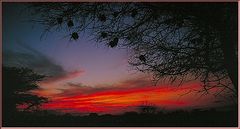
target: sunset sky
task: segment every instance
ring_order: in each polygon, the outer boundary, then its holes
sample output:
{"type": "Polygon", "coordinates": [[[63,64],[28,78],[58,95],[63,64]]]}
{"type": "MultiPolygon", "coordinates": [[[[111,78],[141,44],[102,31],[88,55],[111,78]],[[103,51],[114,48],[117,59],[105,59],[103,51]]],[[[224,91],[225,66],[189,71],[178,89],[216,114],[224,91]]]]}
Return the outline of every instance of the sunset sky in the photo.
{"type": "Polygon", "coordinates": [[[4,3],[3,8],[3,64],[7,66],[26,67],[32,69],[39,74],[43,74],[49,76],[39,83],[40,89],[31,92],[40,96],[48,97],[50,101],[42,105],[41,109],[54,110],[63,112],[78,113],[89,113],[93,112],[100,113],[110,113],[114,114],[123,113],[129,111],[138,111],[137,106],[150,104],[159,107],[159,110],[174,110],[178,109],[189,110],[198,108],[207,109],[215,107],[224,107],[233,103],[222,98],[217,98],[211,95],[205,95],[200,98],[201,94],[197,94],[193,91],[200,89],[202,84],[198,81],[188,82],[179,87],[172,84],[164,83],[159,83],[154,87],[151,76],[134,70],[128,64],[129,51],[125,49],[113,48],[109,48],[103,44],[97,43],[89,38],[88,34],[81,35],[77,41],[70,41],[68,37],[61,33],[50,33],[46,35],[40,40],[40,38],[44,30],[42,26],[27,22],[28,18],[28,14],[24,9],[23,5],[4,3]]]}

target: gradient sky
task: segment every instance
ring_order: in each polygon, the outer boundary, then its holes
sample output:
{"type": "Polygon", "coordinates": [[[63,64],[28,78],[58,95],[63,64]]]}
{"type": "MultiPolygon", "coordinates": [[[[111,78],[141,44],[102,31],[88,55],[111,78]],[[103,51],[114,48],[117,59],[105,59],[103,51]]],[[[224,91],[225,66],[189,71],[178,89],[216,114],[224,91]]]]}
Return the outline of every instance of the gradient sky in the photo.
{"type": "Polygon", "coordinates": [[[89,39],[89,34],[81,35],[78,41],[71,41],[67,38],[64,38],[64,34],[60,33],[50,33],[40,41],[41,35],[44,31],[42,26],[28,22],[29,14],[25,11],[23,5],[15,3],[3,3],[3,64],[8,66],[27,67],[32,69],[38,73],[50,76],[39,83],[41,89],[33,91],[33,93],[50,98],[50,102],[43,105],[41,109],[55,110],[67,112],[72,112],[87,113],[91,112],[104,113],[120,113],[128,111],[136,111],[138,106],[148,103],[152,104],[160,108],[168,110],[181,109],[207,108],[225,106],[231,104],[231,102],[227,102],[219,98],[215,98],[210,95],[204,96],[200,98],[200,94],[190,93],[182,97],[180,96],[192,90],[201,88],[201,85],[198,81],[187,83],[180,87],[173,86],[169,84],[158,84],[158,86],[153,86],[150,75],[145,74],[131,70],[128,64],[128,59],[129,53],[126,49],[109,48],[100,43],[97,43],[89,39]]]}

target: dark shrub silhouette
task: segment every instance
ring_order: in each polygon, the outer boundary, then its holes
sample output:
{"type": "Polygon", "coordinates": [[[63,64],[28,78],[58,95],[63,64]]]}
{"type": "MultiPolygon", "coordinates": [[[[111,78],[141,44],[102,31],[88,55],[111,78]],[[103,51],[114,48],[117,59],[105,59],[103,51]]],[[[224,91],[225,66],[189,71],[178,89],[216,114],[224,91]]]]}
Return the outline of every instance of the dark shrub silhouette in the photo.
{"type": "Polygon", "coordinates": [[[2,70],[3,76],[3,125],[13,122],[19,119],[22,119],[17,108],[17,106],[21,106],[20,105],[24,106],[24,107],[20,109],[24,111],[29,111],[33,112],[37,110],[40,105],[45,102],[47,102],[47,98],[36,96],[38,95],[34,95],[29,91],[39,88],[37,84],[36,83],[41,80],[42,80],[44,76],[36,74],[31,70],[27,68],[6,67],[4,65],[2,70]]]}

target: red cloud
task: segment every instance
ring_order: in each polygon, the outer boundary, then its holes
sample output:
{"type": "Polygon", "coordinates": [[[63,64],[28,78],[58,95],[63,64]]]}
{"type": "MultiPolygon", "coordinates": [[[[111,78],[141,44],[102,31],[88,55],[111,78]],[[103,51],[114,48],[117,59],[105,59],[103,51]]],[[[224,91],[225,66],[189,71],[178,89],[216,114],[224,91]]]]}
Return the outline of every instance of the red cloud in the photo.
{"type": "MultiPolygon", "coordinates": [[[[126,92],[132,92],[132,93],[140,91],[145,91],[143,92],[154,90],[160,88],[161,88],[162,91],[166,91],[163,89],[165,89],[169,90],[169,86],[165,85],[157,86],[152,86],[153,84],[151,81],[147,80],[144,78],[139,78],[135,79],[130,79],[119,83],[111,86],[108,86],[100,85],[92,87],[93,86],[87,86],[80,83],[78,84],[73,83],[69,83],[65,84],[65,87],[61,89],[57,89],[60,93],[54,95],[53,99],[56,98],[72,97],[74,96],[85,95],[96,94],[96,95],[108,93],[117,94],[120,92],[122,94],[126,92]]],[[[182,87],[179,89],[183,89],[185,87],[182,87]]],[[[172,90],[177,88],[171,88],[172,90]]],[[[188,86],[187,89],[189,88],[188,86]]]]}
{"type": "Polygon", "coordinates": [[[131,90],[129,89],[144,87],[148,87],[152,85],[153,85],[151,81],[147,80],[144,78],[139,78],[135,79],[130,79],[119,83],[111,86],[99,85],[92,87],[94,86],[87,86],[80,83],[76,84],[77,83],[67,83],[63,89],[57,89],[61,91],[62,92],[58,94],[54,96],[56,97],[69,97],[79,95],[85,95],[102,92],[120,91],[124,91],[127,89],[131,90]]]}
{"type": "MultiPolygon", "coordinates": [[[[43,105],[43,109],[57,110],[74,112],[87,113],[93,112],[102,113],[119,113],[131,110],[137,110],[137,107],[142,104],[143,101],[147,101],[156,105],[162,107],[162,106],[170,108],[180,108],[188,106],[194,102],[187,99],[181,100],[177,100],[178,93],[182,93],[186,92],[190,88],[195,88],[199,86],[199,84],[195,84],[193,85],[185,86],[181,88],[155,86],[137,87],[124,89],[124,88],[115,89],[105,88],[100,89],[90,87],[74,85],[70,86],[72,89],[63,90],[63,93],[59,94],[49,103],[43,105]],[[83,92],[88,92],[87,94],[83,92]]],[[[123,87],[120,84],[119,87],[123,87]]]]}
{"type": "MultiPolygon", "coordinates": [[[[194,93],[190,93],[185,96],[183,96],[179,99],[180,96],[189,92],[191,88],[193,91],[201,88],[201,84],[197,82],[185,84],[180,87],[166,85],[152,86],[152,82],[147,80],[144,78],[139,78],[137,79],[130,79],[119,83],[113,86],[98,86],[92,87],[81,84],[67,83],[64,89],[57,89],[62,92],[52,96],[52,101],[42,106],[42,109],[59,110],[65,112],[71,112],[88,113],[92,112],[101,113],[111,113],[113,114],[118,113],[122,113],[128,111],[136,111],[139,109],[137,107],[145,101],[152,103],[159,107],[163,107],[167,109],[186,108],[198,107],[211,106],[215,106],[211,101],[215,99],[205,96],[201,100],[197,100],[197,95],[194,93]]],[[[53,79],[47,83],[53,82],[57,82],[60,80],[64,80],[78,76],[82,72],[77,72],[57,79],[53,79]]]]}

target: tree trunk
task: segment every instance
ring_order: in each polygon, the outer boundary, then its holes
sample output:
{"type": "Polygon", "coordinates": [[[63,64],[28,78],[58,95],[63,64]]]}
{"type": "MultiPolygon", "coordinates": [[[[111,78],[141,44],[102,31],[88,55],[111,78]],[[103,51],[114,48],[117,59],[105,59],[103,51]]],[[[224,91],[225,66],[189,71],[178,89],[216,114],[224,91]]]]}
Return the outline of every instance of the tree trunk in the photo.
{"type": "Polygon", "coordinates": [[[233,84],[236,91],[237,93],[238,89],[238,56],[237,58],[238,46],[238,23],[237,8],[235,8],[234,6],[230,9],[226,11],[230,11],[224,14],[228,14],[223,21],[223,22],[220,33],[221,46],[224,56],[224,64],[230,78],[233,84]]]}

